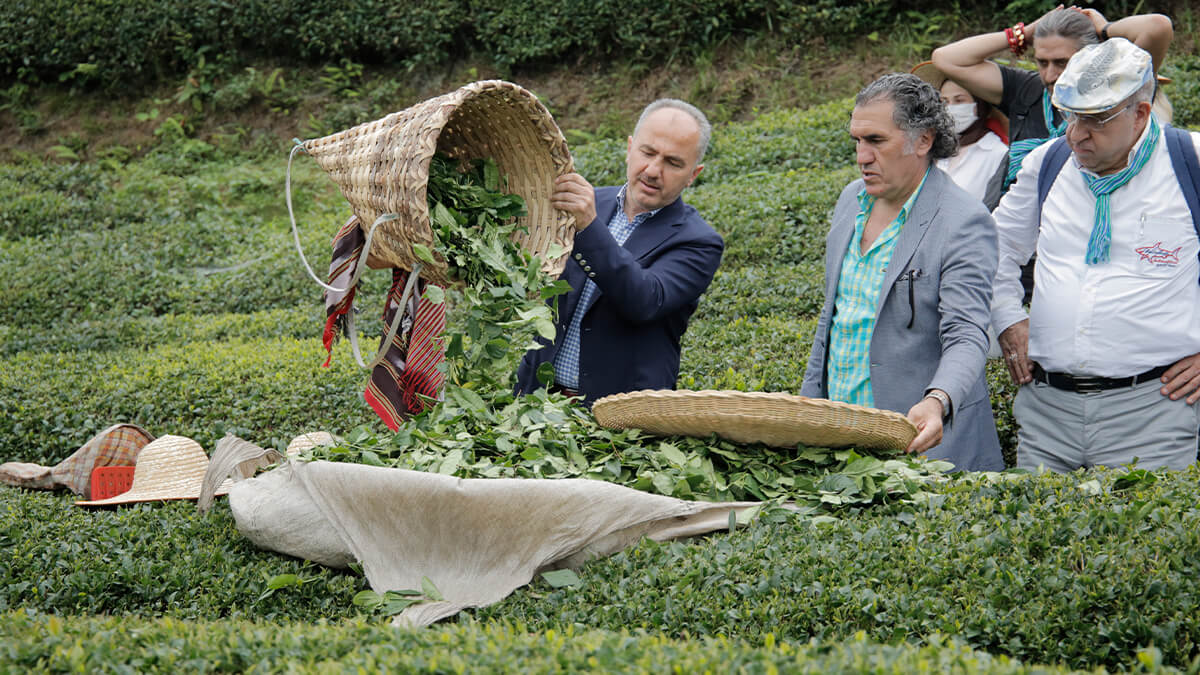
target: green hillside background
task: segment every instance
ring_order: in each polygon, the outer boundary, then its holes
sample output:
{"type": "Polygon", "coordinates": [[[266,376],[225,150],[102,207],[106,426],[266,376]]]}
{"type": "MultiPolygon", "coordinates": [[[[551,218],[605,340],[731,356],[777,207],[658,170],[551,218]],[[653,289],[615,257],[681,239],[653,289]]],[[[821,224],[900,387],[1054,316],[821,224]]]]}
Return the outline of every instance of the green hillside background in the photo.
{"type": "MultiPolygon", "coordinates": [[[[945,41],[1039,17],[1049,2],[661,1],[652,12],[611,1],[519,4],[472,0],[259,2],[53,1],[0,6],[0,343],[0,461],[57,462],[110,423],[125,421],[198,440],[208,451],[226,432],[273,447],[314,428],[386,439],[387,433],[360,397],[365,378],[343,343],[323,370],[321,295],[293,249],[282,188],[292,138],[314,138],[384,115],[478,79],[507,78],[538,94],[563,129],[581,173],[598,185],[622,181],[624,139],[642,105],[663,95],[687,99],[707,111],[716,126],[705,171],[685,196],[726,237],[726,256],[685,337],[680,387],[795,392],[799,387],[820,302],[824,237],[833,200],[856,172],[845,126],[854,92],[880,73],[907,70],[945,41]]],[[[956,477],[924,500],[832,509],[820,519],[770,518],[695,541],[642,545],[583,567],[581,586],[554,588],[539,578],[503,602],[416,633],[397,632],[350,602],[366,580],[255,549],[239,535],[225,502],[205,517],[183,503],[84,512],[68,496],[0,488],[0,671],[207,672],[416,669],[433,671],[942,672],[1197,671],[1200,635],[1198,471],[1155,475],[1134,468],[1053,476],[956,477]]],[[[1111,20],[1130,12],[1162,11],[1175,21],[1176,37],[1163,70],[1177,125],[1200,128],[1200,59],[1194,39],[1200,14],[1190,3],[1112,2],[1100,6],[1111,20]]],[[[303,155],[292,170],[302,246],[318,270],[326,265],[330,237],[350,212],[337,187],[303,155]]],[[[1011,386],[1000,365],[992,364],[993,402],[1008,460],[1012,458],[1011,386]]],[[[360,326],[368,343],[389,276],[378,271],[365,276],[360,326]]]]}

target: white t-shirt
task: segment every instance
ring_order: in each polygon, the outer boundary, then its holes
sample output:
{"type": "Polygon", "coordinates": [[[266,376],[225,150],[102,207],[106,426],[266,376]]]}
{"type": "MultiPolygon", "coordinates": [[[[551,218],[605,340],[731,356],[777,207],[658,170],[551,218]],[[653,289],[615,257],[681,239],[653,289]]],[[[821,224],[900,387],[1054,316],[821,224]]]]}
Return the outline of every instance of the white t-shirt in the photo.
{"type": "Polygon", "coordinates": [[[972,145],[962,147],[955,156],[937,161],[937,167],[949,174],[956,184],[982,201],[986,191],[988,182],[1007,153],[1009,149],[994,132],[989,131],[972,145]]]}

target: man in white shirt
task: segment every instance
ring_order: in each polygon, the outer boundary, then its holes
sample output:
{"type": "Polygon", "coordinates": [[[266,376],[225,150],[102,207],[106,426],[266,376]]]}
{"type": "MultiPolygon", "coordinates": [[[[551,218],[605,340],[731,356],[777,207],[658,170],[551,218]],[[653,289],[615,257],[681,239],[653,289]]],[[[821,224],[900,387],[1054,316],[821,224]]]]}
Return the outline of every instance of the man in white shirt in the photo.
{"type": "Polygon", "coordinates": [[[1069,120],[1065,138],[1071,152],[1039,206],[1039,174],[1052,142],[1030,152],[1014,185],[995,210],[1000,254],[991,316],[1012,378],[1021,386],[1013,406],[1019,428],[1018,467],[1064,471],[1097,465],[1114,466],[1134,462],[1145,468],[1183,468],[1196,461],[1200,385],[1200,243],[1160,125],[1150,110],[1155,83],[1149,54],[1121,37],[1082,49],[1073,56],[1054,87],[1053,103],[1069,120]],[[1027,316],[1023,308],[1019,266],[1037,252],[1033,299],[1027,316]]]}

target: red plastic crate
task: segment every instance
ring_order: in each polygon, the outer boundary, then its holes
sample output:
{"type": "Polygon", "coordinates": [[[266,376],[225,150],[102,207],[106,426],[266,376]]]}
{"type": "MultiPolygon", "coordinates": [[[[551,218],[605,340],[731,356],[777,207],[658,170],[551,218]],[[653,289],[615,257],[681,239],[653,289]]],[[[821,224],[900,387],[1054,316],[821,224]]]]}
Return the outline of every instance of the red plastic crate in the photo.
{"type": "Polygon", "coordinates": [[[131,489],[135,467],[131,466],[102,466],[93,468],[90,480],[90,500],[97,500],[107,499],[126,492],[131,489]]]}

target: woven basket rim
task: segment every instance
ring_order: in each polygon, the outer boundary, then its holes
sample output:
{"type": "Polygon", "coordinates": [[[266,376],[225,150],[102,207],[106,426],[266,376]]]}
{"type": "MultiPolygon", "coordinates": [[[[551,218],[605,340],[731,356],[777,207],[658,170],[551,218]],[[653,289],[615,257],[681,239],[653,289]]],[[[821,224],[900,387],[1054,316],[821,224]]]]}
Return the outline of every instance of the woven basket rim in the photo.
{"type": "Polygon", "coordinates": [[[303,141],[302,146],[332,178],[366,228],[377,215],[388,213],[400,216],[395,223],[384,226],[367,257],[368,266],[411,269],[416,260],[409,247],[418,242],[433,249],[435,264],[424,266],[421,276],[440,285],[448,285],[447,264],[434,246],[431,215],[426,204],[426,184],[432,157],[447,142],[460,149],[479,149],[480,143],[497,151],[478,155],[449,153],[457,159],[477,159],[488,155],[497,162],[515,191],[525,199],[528,213],[517,220],[522,226],[513,238],[543,259],[543,268],[555,277],[560,273],[573,246],[574,216],[549,204],[553,177],[575,170],[564,136],[547,108],[533,93],[512,82],[496,79],[474,81],[380,118],[328,135],[303,141]],[[483,134],[473,128],[472,121],[487,119],[489,133],[483,134]],[[525,144],[496,140],[509,136],[526,140],[525,144]],[[556,257],[546,255],[554,246],[562,250],[556,257]]]}
{"type": "Polygon", "coordinates": [[[784,392],[751,392],[732,390],[641,390],[602,397],[593,404],[593,412],[601,426],[613,428],[639,428],[658,435],[676,435],[706,438],[713,433],[736,442],[759,442],[778,447],[791,447],[799,443],[819,447],[841,447],[848,446],[905,448],[915,437],[918,429],[905,416],[896,412],[825,399],[806,397],[784,392]],[[803,438],[816,438],[820,432],[839,442],[808,442],[803,438]],[[779,443],[779,436],[798,439],[793,443],[779,443]]]}

